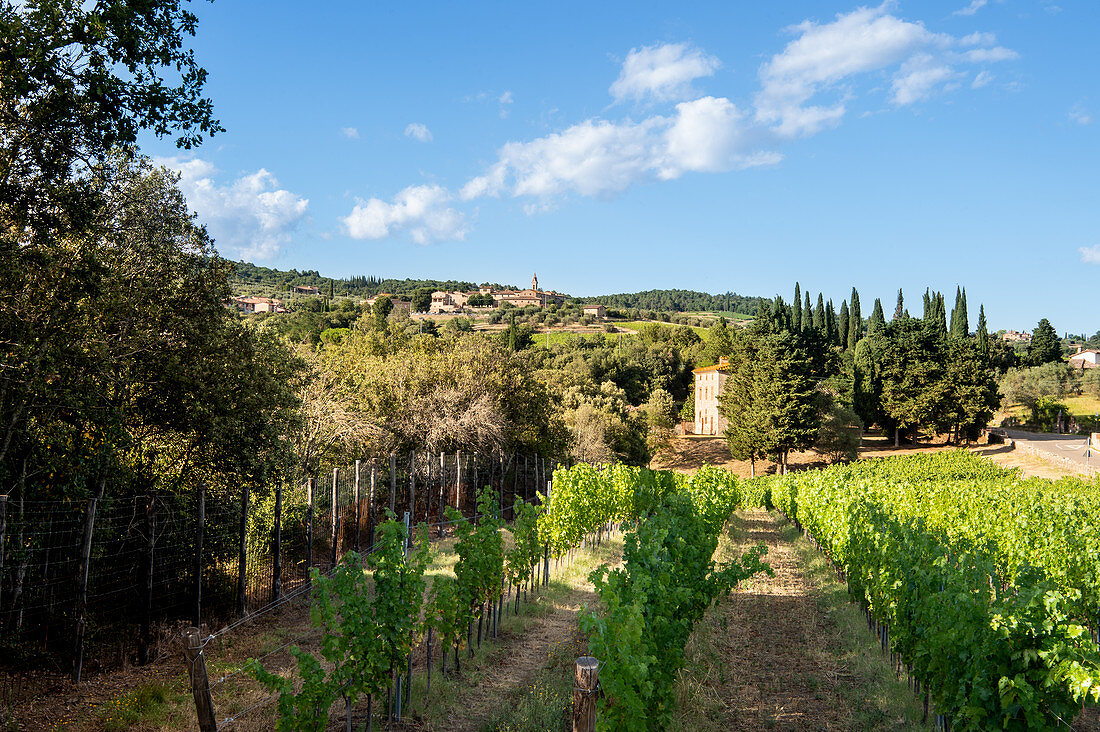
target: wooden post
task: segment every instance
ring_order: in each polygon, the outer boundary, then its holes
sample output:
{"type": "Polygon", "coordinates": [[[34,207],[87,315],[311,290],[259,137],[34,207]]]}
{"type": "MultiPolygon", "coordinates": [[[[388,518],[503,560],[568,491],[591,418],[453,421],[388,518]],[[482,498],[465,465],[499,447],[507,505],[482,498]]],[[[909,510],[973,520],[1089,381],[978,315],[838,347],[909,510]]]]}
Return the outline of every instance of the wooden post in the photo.
{"type": "MultiPolygon", "coordinates": [[[[77,583],[76,632],[73,674],[73,681],[79,683],[81,678],[84,644],[84,638],[86,629],[87,588],[94,524],[97,502],[97,498],[88,498],[81,550],[81,561],[78,573],[77,583]]],[[[102,494],[105,483],[105,478],[101,483],[100,494],[102,494]]]]}
{"type": "Polygon", "coordinates": [[[278,480],[275,489],[275,501],[273,535],[273,561],[272,584],[272,602],[278,602],[281,597],[281,524],[282,502],[282,481],[278,480]]]}
{"type": "Polygon", "coordinates": [[[354,538],[354,549],[357,553],[360,552],[360,526],[361,522],[360,495],[360,460],[355,460],[355,467],[354,496],[354,503],[355,507],[354,512],[355,531],[354,538]]]}
{"type": "Polygon", "coordinates": [[[334,467],[331,496],[331,550],[330,567],[335,567],[337,562],[338,554],[338,531],[339,527],[338,510],[338,479],[339,469],[334,467]]]}
{"type": "Polygon", "coordinates": [[[313,547],[313,493],[314,479],[310,477],[307,483],[307,512],[306,535],[306,582],[307,588],[311,583],[312,553],[313,547]]]}
{"type": "Polygon", "coordinates": [[[455,505],[457,510],[461,511],[462,497],[462,473],[461,452],[456,450],[456,482],[455,505]]]}
{"type": "Polygon", "coordinates": [[[145,529],[146,535],[146,548],[144,560],[145,566],[145,580],[143,590],[143,598],[141,630],[138,653],[138,665],[146,665],[149,661],[149,648],[152,640],[151,635],[154,569],[154,555],[155,547],[154,543],[156,526],[155,517],[155,498],[150,494],[146,499],[145,529]]]}
{"type": "Polygon", "coordinates": [[[441,452],[440,457],[440,479],[438,509],[439,535],[441,538],[444,534],[444,509],[447,503],[445,494],[447,483],[446,477],[445,454],[441,452]]]}
{"type": "Polygon", "coordinates": [[[203,559],[203,544],[205,501],[205,483],[200,483],[198,501],[198,506],[196,522],[195,586],[195,600],[194,615],[196,626],[201,626],[202,575],[203,559]]]}
{"type": "Polygon", "coordinates": [[[185,654],[197,715],[198,724],[200,732],[217,732],[217,728],[209,685],[199,629],[195,627],[185,629],[185,654]]]}
{"type": "MultiPolygon", "coordinates": [[[[525,454],[524,461],[524,466],[523,497],[524,502],[527,502],[528,498],[528,492],[530,480],[529,465],[529,458],[525,454]]],[[[537,468],[537,461],[536,466],[537,468]]]]}
{"type": "Polygon", "coordinates": [[[390,477],[390,495],[389,508],[390,512],[395,512],[396,482],[396,455],[391,453],[389,457],[390,477]]]}
{"type": "Polygon", "coordinates": [[[592,656],[582,656],[577,659],[575,666],[575,680],[573,696],[573,732],[594,732],[595,728],[596,706],[596,697],[598,686],[598,661],[592,656]]]}
{"type": "Polygon", "coordinates": [[[370,488],[368,502],[368,551],[372,551],[374,546],[375,536],[375,512],[374,508],[376,481],[376,463],[374,458],[371,458],[370,488]]]}
{"type": "Polygon", "coordinates": [[[247,521],[249,498],[249,490],[247,484],[241,484],[241,507],[238,566],[237,599],[237,614],[242,616],[245,612],[245,599],[247,588],[247,521]]]}
{"type": "Polygon", "coordinates": [[[4,562],[4,555],[7,524],[7,513],[8,495],[0,495],[0,582],[2,582],[4,562]]]}
{"type": "Polygon", "coordinates": [[[410,451],[410,472],[409,481],[408,504],[408,512],[411,520],[415,525],[415,450],[410,451]]]}

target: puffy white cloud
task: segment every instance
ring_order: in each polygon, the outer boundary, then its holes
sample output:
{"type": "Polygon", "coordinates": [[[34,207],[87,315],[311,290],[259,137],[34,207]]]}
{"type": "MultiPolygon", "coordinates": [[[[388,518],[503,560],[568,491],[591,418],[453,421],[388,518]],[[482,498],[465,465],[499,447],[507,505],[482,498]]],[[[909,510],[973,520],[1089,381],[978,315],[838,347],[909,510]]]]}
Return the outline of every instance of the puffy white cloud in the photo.
{"type": "Polygon", "coordinates": [[[954,11],[953,15],[966,16],[970,16],[974,15],[982,8],[988,4],[988,0],[971,0],[970,4],[967,6],[958,10],[954,11]]]}
{"type": "Polygon", "coordinates": [[[430,142],[434,139],[431,131],[423,123],[410,123],[406,128],[404,132],[405,136],[411,137],[421,142],[430,142]]]}
{"type": "Polygon", "coordinates": [[[623,64],[619,77],[611,86],[609,91],[616,101],[652,99],[658,101],[673,101],[687,99],[695,95],[691,83],[694,79],[712,75],[720,66],[718,59],[684,43],[671,43],[632,49],[623,64]]]}
{"type": "Polygon", "coordinates": [[[840,122],[846,111],[845,101],[853,95],[851,84],[854,76],[898,68],[893,77],[892,100],[897,105],[913,104],[950,85],[962,75],[956,68],[962,64],[993,63],[1018,58],[1016,51],[995,45],[994,34],[978,32],[960,38],[927,30],[922,23],[903,20],[890,13],[891,4],[886,2],[877,7],[859,8],[824,24],[807,21],[791,28],[798,36],[760,68],[761,91],[755,97],[756,119],[770,127],[781,138],[807,136],[840,122]],[[829,103],[814,102],[815,97],[834,90],[834,99],[829,103]]]}
{"type": "Polygon", "coordinates": [[[415,243],[424,244],[442,240],[464,240],[468,230],[464,215],[447,205],[453,198],[449,191],[439,185],[419,185],[406,188],[397,194],[391,203],[375,198],[358,202],[348,216],[341,219],[349,236],[356,239],[383,239],[404,230],[415,243]]]}
{"type": "Polygon", "coordinates": [[[345,127],[341,129],[341,134],[345,137],[349,139],[359,139],[360,135],[358,130],[354,127],[345,127]]]}
{"type": "Polygon", "coordinates": [[[503,194],[540,198],[542,203],[529,207],[529,211],[545,211],[549,198],[569,193],[606,198],[618,194],[639,181],[675,179],[687,172],[716,172],[777,163],[779,154],[755,149],[751,132],[743,125],[748,116],[727,99],[709,96],[676,105],[673,116],[654,115],[639,122],[590,119],[553,134],[525,142],[509,142],[500,149],[499,158],[484,175],[473,178],[461,190],[463,200],[503,194]]]}
{"type": "Polygon", "coordinates": [[[179,185],[189,205],[197,213],[199,222],[205,224],[221,252],[252,259],[269,260],[286,244],[307,213],[309,200],[280,187],[276,179],[266,168],[243,176],[227,184],[220,184],[214,179],[218,171],[212,163],[201,159],[157,158],[153,162],[180,173],[179,185]]]}
{"type": "Polygon", "coordinates": [[[1081,257],[1081,261],[1085,263],[1096,264],[1100,264],[1100,244],[1089,247],[1080,247],[1079,250],[1081,257]]]}
{"type": "Polygon", "coordinates": [[[1091,114],[1085,110],[1079,102],[1069,111],[1069,118],[1073,121],[1081,125],[1089,125],[1093,120],[1091,114]]]}
{"type": "Polygon", "coordinates": [[[923,25],[902,20],[887,13],[885,4],[876,8],[860,8],[845,15],[838,15],[835,21],[822,25],[808,20],[792,28],[800,35],[761,67],[760,74],[762,88],[755,98],[757,119],[775,126],[775,132],[784,138],[814,134],[825,127],[839,122],[846,110],[842,101],[829,106],[806,106],[807,102],[822,90],[852,75],[880,69],[899,63],[921,48],[938,43],[938,37],[925,29],[923,25]]]}

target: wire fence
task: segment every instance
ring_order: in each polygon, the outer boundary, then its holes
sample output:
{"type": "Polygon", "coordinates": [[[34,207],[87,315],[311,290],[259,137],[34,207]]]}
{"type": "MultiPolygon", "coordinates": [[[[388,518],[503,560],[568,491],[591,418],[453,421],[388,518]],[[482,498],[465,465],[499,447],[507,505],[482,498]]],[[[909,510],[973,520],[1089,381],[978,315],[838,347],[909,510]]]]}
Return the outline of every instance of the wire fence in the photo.
{"type": "Polygon", "coordinates": [[[173,623],[227,625],[306,598],[310,567],[329,572],[349,550],[363,552],[373,545],[376,528],[391,510],[398,517],[408,510],[413,524],[427,523],[436,535],[447,533],[446,509],[451,506],[466,515],[474,514],[478,487],[493,486],[503,517],[510,520],[514,500],[533,500],[556,463],[539,455],[408,452],[326,467],[302,483],[279,481],[273,485],[206,488],[199,486],[185,492],[116,497],[107,489],[101,499],[45,501],[30,500],[15,490],[0,499],[0,626],[5,632],[5,644],[20,651],[17,657],[71,671],[79,681],[80,673],[151,661],[167,648],[167,628],[173,623]]]}

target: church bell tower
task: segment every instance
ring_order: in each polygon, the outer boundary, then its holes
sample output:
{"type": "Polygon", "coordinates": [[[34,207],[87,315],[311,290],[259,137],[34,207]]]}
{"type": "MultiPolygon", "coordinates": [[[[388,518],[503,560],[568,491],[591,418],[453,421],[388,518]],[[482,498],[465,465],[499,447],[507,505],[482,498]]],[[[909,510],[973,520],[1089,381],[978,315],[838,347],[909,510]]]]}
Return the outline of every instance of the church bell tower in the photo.
{"type": "Polygon", "coordinates": [[[537,274],[533,274],[531,286],[532,290],[537,292],[539,289],[538,285],[537,274]]]}

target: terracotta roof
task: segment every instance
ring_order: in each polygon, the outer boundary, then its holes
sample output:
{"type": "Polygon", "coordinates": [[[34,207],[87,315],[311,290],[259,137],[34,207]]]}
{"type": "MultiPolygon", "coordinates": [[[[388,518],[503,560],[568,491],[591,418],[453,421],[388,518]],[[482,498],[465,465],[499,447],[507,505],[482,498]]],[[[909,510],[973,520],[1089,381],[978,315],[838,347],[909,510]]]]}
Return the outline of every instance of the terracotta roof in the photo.
{"type": "Polygon", "coordinates": [[[729,370],[730,366],[727,362],[726,364],[719,364],[696,369],[691,372],[695,374],[719,371],[725,371],[729,370]]]}
{"type": "Polygon", "coordinates": [[[1081,351],[1070,356],[1071,359],[1078,356],[1090,353],[1100,353],[1100,350],[1096,349],[1085,349],[1081,351]]]}

